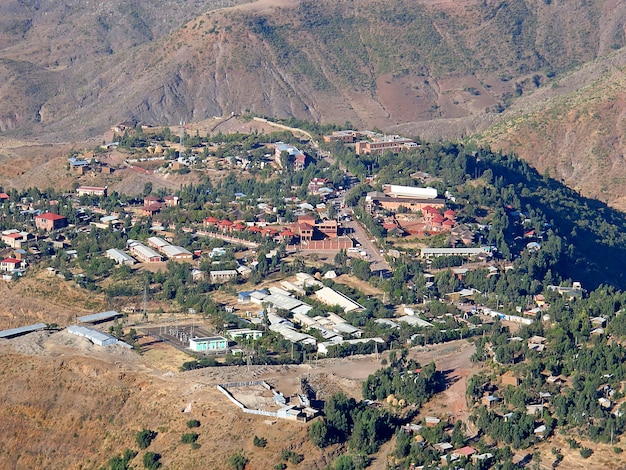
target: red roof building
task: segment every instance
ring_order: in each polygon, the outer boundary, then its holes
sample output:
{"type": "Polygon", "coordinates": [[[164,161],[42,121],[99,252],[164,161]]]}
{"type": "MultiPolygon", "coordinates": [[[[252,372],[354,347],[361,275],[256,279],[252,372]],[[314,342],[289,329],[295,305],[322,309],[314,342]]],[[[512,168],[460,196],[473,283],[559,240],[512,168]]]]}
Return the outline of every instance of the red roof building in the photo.
{"type": "Polygon", "coordinates": [[[144,206],[142,209],[142,215],[146,216],[151,217],[158,213],[161,210],[162,206],[159,202],[153,202],[144,206]]]}
{"type": "Polygon", "coordinates": [[[231,231],[233,226],[234,225],[232,221],[226,219],[222,219],[224,220],[219,221],[218,226],[222,231],[231,231]]]}
{"type": "Polygon", "coordinates": [[[207,217],[207,218],[203,220],[203,224],[205,227],[218,224],[219,220],[217,218],[213,217],[207,217]]]}
{"type": "Polygon", "coordinates": [[[35,225],[37,229],[49,231],[62,228],[68,226],[67,218],[58,214],[48,212],[35,216],[35,225]]]}
{"type": "Polygon", "coordinates": [[[451,454],[456,455],[460,458],[463,457],[468,457],[477,452],[476,451],[475,449],[469,446],[466,446],[462,448],[457,450],[456,450],[451,454]]]}
{"type": "Polygon", "coordinates": [[[455,211],[449,209],[445,211],[444,214],[445,217],[451,220],[454,220],[455,218],[455,211]]]}
{"type": "Polygon", "coordinates": [[[2,271],[9,272],[13,272],[19,269],[21,264],[21,261],[17,259],[13,258],[7,258],[0,261],[0,270],[2,271]]]}

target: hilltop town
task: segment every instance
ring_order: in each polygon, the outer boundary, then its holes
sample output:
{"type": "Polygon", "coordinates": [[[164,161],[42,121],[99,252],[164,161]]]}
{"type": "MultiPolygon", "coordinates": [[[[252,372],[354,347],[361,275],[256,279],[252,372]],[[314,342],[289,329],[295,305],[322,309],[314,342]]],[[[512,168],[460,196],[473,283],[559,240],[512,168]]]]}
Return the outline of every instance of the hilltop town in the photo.
{"type": "MultiPolygon", "coordinates": [[[[545,215],[546,201],[531,205],[543,189],[526,165],[489,152],[366,131],[315,126],[304,129],[252,117],[231,117],[206,130],[156,128],[128,122],[115,126],[103,145],[70,153],[61,164],[74,181],[71,189],[6,189],[0,194],[2,257],[0,268],[8,292],[24,289],[36,298],[47,283],[85,300],[65,305],[64,315],[55,308],[2,317],[2,346],[14,354],[44,343],[43,350],[70,350],[115,363],[148,361],[153,372],[186,383],[208,373],[218,401],[235,416],[295,422],[305,427],[303,440],[317,449],[305,455],[292,448],[282,461],[308,469],[350,460],[358,469],[374,461],[396,468],[424,465],[462,465],[469,469],[538,462],[575,462],[589,458],[562,448],[565,437],[583,449],[607,452],[594,443],[615,440],[622,430],[623,396],[619,358],[626,356],[618,338],[626,332],[620,314],[624,296],[618,291],[601,291],[613,301],[600,309],[595,302],[601,294],[585,277],[568,278],[566,264],[576,262],[576,248],[567,248],[560,232],[568,219],[545,215]],[[572,366],[571,350],[561,345],[573,341],[595,345],[578,351],[578,367],[593,367],[594,350],[610,350],[615,360],[584,376],[572,366]],[[582,409],[573,395],[582,386],[586,392],[586,408],[596,413],[579,434],[569,434],[582,409]],[[119,192],[129,179],[145,182],[134,192],[119,192]],[[528,181],[519,195],[506,178],[528,181]],[[335,414],[339,409],[350,418],[347,428],[335,414]],[[191,178],[177,190],[171,187],[178,177],[191,178]],[[287,377],[276,376],[279,367],[293,367],[287,377]]],[[[233,463],[267,461],[271,455],[255,434],[255,442],[226,456],[233,463]]],[[[156,450],[142,453],[176,469],[176,456],[155,442],[156,450]]],[[[187,438],[202,456],[202,433],[187,438]]]]}

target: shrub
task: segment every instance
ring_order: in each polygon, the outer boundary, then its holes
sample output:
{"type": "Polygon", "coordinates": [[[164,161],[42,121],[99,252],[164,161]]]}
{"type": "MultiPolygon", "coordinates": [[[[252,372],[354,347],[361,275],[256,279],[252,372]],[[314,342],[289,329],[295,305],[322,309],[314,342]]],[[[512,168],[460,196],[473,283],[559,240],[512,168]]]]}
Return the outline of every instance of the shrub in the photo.
{"type": "Polygon", "coordinates": [[[229,462],[233,470],[244,470],[246,465],[249,461],[249,459],[244,455],[243,455],[242,451],[240,451],[230,456],[232,457],[229,458],[229,462]]]}
{"type": "Polygon", "coordinates": [[[614,453],[619,454],[623,452],[623,449],[619,447],[614,447],[613,449],[614,453]]]}
{"type": "Polygon", "coordinates": [[[274,470],[284,470],[288,467],[287,466],[285,463],[281,462],[282,463],[279,463],[274,466],[274,470]]]}
{"type": "Polygon", "coordinates": [[[182,443],[191,444],[196,443],[197,440],[200,434],[193,432],[190,433],[186,433],[182,435],[181,440],[182,443]]]}
{"type": "Polygon", "coordinates": [[[186,424],[188,428],[196,428],[200,427],[200,421],[195,419],[194,419],[187,421],[187,423],[186,424]]]}
{"type": "Polygon", "coordinates": [[[593,453],[592,449],[586,447],[582,447],[580,450],[580,455],[584,458],[586,459],[590,457],[593,453]]]}
{"type": "Polygon", "coordinates": [[[267,441],[265,438],[261,437],[259,437],[255,435],[253,439],[253,444],[254,446],[263,448],[266,447],[267,443],[267,441]]]}
{"type": "Polygon", "coordinates": [[[145,449],[149,447],[151,443],[157,435],[157,432],[145,428],[136,434],[136,441],[140,449],[145,449]]]}
{"type": "Polygon", "coordinates": [[[303,454],[299,454],[293,451],[287,449],[283,449],[281,452],[281,460],[286,461],[288,461],[296,465],[303,461],[304,460],[304,456],[303,454]]]}
{"type": "Polygon", "coordinates": [[[143,464],[146,469],[151,470],[156,470],[160,468],[162,464],[160,463],[161,455],[153,452],[147,452],[143,458],[143,464]]]}

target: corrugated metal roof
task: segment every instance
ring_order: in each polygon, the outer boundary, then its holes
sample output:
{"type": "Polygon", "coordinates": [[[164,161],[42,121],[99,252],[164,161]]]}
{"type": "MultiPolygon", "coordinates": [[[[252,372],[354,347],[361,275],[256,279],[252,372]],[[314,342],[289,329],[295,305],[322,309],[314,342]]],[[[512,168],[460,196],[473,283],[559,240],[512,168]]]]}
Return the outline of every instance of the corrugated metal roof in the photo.
{"type": "Polygon", "coordinates": [[[6,338],[39,330],[46,328],[46,324],[42,323],[37,323],[37,324],[21,327],[0,331],[0,338],[6,338]]]}
{"type": "Polygon", "coordinates": [[[165,254],[169,257],[179,256],[181,255],[189,256],[193,255],[186,249],[180,246],[168,245],[161,247],[162,252],[165,254]]]}
{"type": "Polygon", "coordinates": [[[117,338],[93,329],[77,325],[73,325],[67,328],[67,330],[70,333],[79,336],[84,337],[88,339],[96,344],[113,344],[117,342],[117,338]]]}
{"type": "Polygon", "coordinates": [[[161,258],[161,256],[157,252],[150,248],[142,244],[138,243],[132,245],[132,249],[147,259],[155,257],[157,257],[161,258]]]}
{"type": "Polygon", "coordinates": [[[130,255],[119,249],[114,248],[106,250],[106,255],[107,253],[108,257],[116,261],[131,261],[135,262],[134,257],[133,259],[130,255]]]}
{"type": "Polygon", "coordinates": [[[345,312],[348,312],[359,309],[363,309],[364,307],[346,296],[328,287],[325,287],[315,292],[315,297],[323,303],[330,305],[338,305],[343,308],[345,312]]]}
{"type": "Polygon", "coordinates": [[[78,321],[82,323],[87,323],[101,321],[114,318],[123,315],[115,311],[108,311],[84,316],[82,316],[77,318],[78,321]]]}

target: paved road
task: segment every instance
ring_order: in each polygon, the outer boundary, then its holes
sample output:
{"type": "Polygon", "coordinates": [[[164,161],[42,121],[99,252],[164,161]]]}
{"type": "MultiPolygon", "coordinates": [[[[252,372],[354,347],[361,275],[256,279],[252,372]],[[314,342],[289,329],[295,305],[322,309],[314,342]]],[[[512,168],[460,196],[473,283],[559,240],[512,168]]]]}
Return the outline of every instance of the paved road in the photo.
{"type": "MultiPolygon", "coordinates": [[[[371,262],[370,266],[373,273],[382,273],[383,276],[389,275],[391,271],[389,264],[387,263],[376,245],[372,241],[371,235],[366,230],[364,226],[358,221],[353,219],[351,222],[344,222],[344,227],[349,228],[353,230],[352,236],[361,245],[361,249],[367,253],[371,262]]],[[[352,213],[352,209],[348,209],[351,213],[352,213]]]]}

